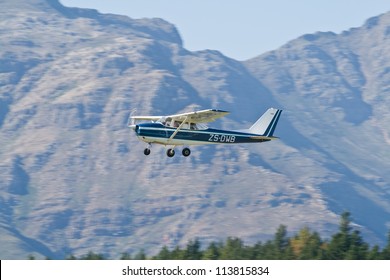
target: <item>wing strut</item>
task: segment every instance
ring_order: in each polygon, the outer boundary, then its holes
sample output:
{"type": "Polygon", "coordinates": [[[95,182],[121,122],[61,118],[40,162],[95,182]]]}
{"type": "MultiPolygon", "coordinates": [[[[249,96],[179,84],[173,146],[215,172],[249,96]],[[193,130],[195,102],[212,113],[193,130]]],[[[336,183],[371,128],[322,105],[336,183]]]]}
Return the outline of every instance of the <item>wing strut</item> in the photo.
{"type": "Polygon", "coordinates": [[[170,137],[168,140],[168,142],[174,138],[177,133],[178,133],[180,129],[184,124],[187,120],[188,119],[188,115],[184,120],[178,127],[175,131],[170,137]]]}

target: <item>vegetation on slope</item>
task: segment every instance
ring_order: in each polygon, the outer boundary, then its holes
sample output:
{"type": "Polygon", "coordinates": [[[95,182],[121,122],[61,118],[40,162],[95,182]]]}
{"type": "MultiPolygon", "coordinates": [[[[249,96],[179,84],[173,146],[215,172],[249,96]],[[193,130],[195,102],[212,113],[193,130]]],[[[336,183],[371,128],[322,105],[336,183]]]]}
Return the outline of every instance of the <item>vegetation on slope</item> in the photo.
{"type": "MultiPolygon", "coordinates": [[[[147,256],[143,250],[132,256],[127,253],[122,253],[121,260],[146,260],[148,259],[159,260],[260,260],[264,259],[271,260],[302,260],[306,259],[311,260],[390,260],[390,230],[388,236],[387,245],[382,249],[376,245],[372,247],[364,241],[359,231],[352,228],[351,223],[351,216],[349,212],[344,212],[341,216],[340,226],[338,232],[333,235],[330,240],[323,240],[318,233],[312,231],[306,227],[301,229],[296,235],[289,237],[286,226],[280,225],[275,234],[273,239],[265,242],[258,242],[251,246],[245,245],[243,241],[239,238],[228,237],[225,242],[212,242],[202,250],[202,243],[197,239],[189,242],[184,249],[178,246],[171,250],[165,246],[160,251],[156,256],[147,256]]],[[[90,251],[88,254],[79,258],[72,255],[66,258],[70,260],[103,260],[107,258],[102,254],[98,254],[90,251]]],[[[35,259],[31,255],[29,259],[35,259]]]]}

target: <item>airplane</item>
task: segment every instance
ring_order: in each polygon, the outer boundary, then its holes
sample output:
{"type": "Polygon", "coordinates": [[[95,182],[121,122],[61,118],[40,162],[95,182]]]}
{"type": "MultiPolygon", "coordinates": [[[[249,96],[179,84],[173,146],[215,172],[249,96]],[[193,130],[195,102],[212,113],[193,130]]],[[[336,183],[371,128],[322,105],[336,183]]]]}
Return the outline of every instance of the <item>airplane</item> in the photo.
{"type": "Polygon", "coordinates": [[[138,138],[148,144],[148,147],[144,149],[144,154],[148,156],[151,152],[151,145],[155,143],[173,147],[168,149],[166,153],[168,157],[173,157],[175,153],[174,147],[178,146],[183,146],[182,155],[187,157],[191,154],[191,150],[187,146],[191,145],[214,144],[230,144],[264,142],[279,138],[273,135],[282,110],[278,109],[270,108],[248,129],[238,130],[222,130],[207,127],[204,123],[209,123],[230,113],[227,111],[212,109],[203,110],[186,113],[164,116],[129,116],[128,127],[133,129],[138,138]],[[136,124],[137,121],[150,121],[141,123],[136,124]]]}

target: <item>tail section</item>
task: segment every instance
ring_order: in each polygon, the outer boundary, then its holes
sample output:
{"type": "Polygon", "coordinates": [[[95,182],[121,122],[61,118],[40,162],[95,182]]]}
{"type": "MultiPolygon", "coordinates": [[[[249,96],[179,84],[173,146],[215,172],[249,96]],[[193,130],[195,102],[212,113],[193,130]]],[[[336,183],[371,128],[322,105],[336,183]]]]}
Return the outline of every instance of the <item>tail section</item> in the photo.
{"type": "Polygon", "coordinates": [[[268,137],[272,137],[280,116],[282,111],[282,110],[278,109],[270,108],[248,129],[250,133],[256,134],[268,137]]]}

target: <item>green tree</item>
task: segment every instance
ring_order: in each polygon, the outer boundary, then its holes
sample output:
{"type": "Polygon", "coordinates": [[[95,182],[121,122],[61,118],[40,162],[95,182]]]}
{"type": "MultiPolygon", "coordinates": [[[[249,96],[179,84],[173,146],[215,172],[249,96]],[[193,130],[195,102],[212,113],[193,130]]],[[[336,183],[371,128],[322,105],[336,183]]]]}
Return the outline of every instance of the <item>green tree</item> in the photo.
{"type": "Polygon", "coordinates": [[[172,249],[171,255],[171,259],[174,260],[184,260],[184,250],[183,250],[178,246],[177,245],[173,251],[172,249]]]}
{"type": "Polygon", "coordinates": [[[146,254],[145,253],[144,249],[142,249],[135,255],[134,260],[146,260],[147,258],[146,254]]]}
{"type": "Polygon", "coordinates": [[[290,245],[289,239],[287,235],[287,227],[284,225],[280,225],[277,230],[273,241],[274,249],[274,253],[275,259],[280,259],[278,260],[287,259],[294,259],[294,256],[292,248],[290,245]]]}
{"type": "Polygon", "coordinates": [[[184,251],[184,259],[187,260],[199,260],[202,258],[201,245],[200,241],[197,239],[196,238],[193,242],[192,240],[188,242],[185,250],[184,251]]]}
{"type": "Polygon", "coordinates": [[[378,260],[382,259],[382,257],[379,246],[377,245],[376,245],[368,252],[367,259],[370,260],[378,260]]]}
{"type": "Polygon", "coordinates": [[[121,255],[120,260],[131,260],[132,259],[131,254],[127,253],[128,252],[123,252],[121,255]]]}
{"type": "Polygon", "coordinates": [[[244,256],[244,248],[242,240],[238,238],[234,238],[230,237],[226,240],[226,243],[222,246],[221,250],[220,259],[225,260],[234,260],[245,259],[244,256]]]}
{"type": "Polygon", "coordinates": [[[345,259],[347,253],[350,248],[351,242],[351,227],[350,225],[351,221],[349,212],[344,212],[341,216],[341,220],[339,228],[339,232],[332,236],[331,240],[327,246],[326,257],[327,259],[331,259],[338,260],[345,259]]]}
{"type": "Polygon", "coordinates": [[[70,255],[65,259],[68,260],[77,260],[77,258],[72,254],[70,255]]]}
{"type": "Polygon", "coordinates": [[[172,259],[171,254],[171,253],[167,247],[168,246],[163,246],[163,247],[160,251],[153,259],[162,260],[168,260],[172,259]]]}
{"type": "Polygon", "coordinates": [[[89,252],[88,253],[88,254],[80,258],[82,260],[103,260],[105,259],[103,255],[102,254],[98,254],[94,253],[91,251],[89,252]]]}
{"type": "Polygon", "coordinates": [[[264,259],[264,247],[262,243],[263,242],[257,242],[251,249],[249,253],[250,259],[256,260],[263,259],[264,259]]]}
{"type": "Polygon", "coordinates": [[[218,244],[214,242],[211,242],[207,249],[203,252],[202,257],[202,259],[207,260],[216,260],[220,258],[221,250],[222,245],[220,243],[218,244]]]}
{"type": "Polygon", "coordinates": [[[345,255],[345,259],[356,260],[362,260],[367,259],[369,248],[368,243],[364,242],[358,230],[355,230],[350,236],[350,245],[348,250],[345,255]]]}
{"type": "Polygon", "coordinates": [[[386,260],[390,260],[390,231],[388,232],[387,241],[387,245],[385,247],[382,252],[382,259],[386,260]]]}
{"type": "Polygon", "coordinates": [[[274,260],[279,259],[274,241],[272,240],[268,240],[262,247],[262,254],[260,257],[258,254],[257,259],[274,260]]]}
{"type": "Polygon", "coordinates": [[[321,259],[323,256],[323,251],[322,246],[323,242],[317,232],[311,233],[307,227],[304,227],[294,238],[290,239],[290,244],[295,258],[300,259],[306,259],[310,260],[321,259]]]}

